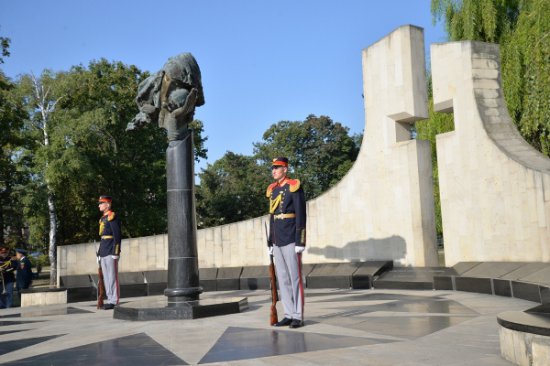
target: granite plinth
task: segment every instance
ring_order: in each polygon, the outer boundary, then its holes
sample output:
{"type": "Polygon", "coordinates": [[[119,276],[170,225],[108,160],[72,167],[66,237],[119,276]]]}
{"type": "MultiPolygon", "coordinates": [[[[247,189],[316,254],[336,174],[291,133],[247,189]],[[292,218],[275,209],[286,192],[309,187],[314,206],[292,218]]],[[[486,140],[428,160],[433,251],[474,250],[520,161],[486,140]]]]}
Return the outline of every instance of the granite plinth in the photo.
{"type": "Polygon", "coordinates": [[[454,276],[448,275],[450,276],[435,276],[433,277],[433,281],[434,289],[437,290],[453,290],[455,289],[454,280],[454,276]]]}
{"type": "Polygon", "coordinates": [[[217,279],[218,268],[199,268],[199,283],[205,292],[213,291],[217,291],[217,279]]]}
{"type": "Polygon", "coordinates": [[[455,278],[455,282],[456,290],[459,291],[471,292],[489,294],[493,294],[493,290],[492,285],[491,278],[471,277],[464,276],[460,276],[455,278]]]}
{"type": "Polygon", "coordinates": [[[524,282],[518,281],[511,281],[512,289],[514,297],[535,302],[541,302],[540,290],[538,284],[524,282]]]}
{"type": "Polygon", "coordinates": [[[238,298],[215,298],[175,303],[168,303],[168,298],[150,299],[126,303],[115,307],[113,317],[116,319],[138,321],[169,320],[186,319],[192,319],[231,314],[242,312],[248,308],[248,301],[246,297],[240,297],[238,298]]]}
{"type": "Polygon", "coordinates": [[[72,303],[82,301],[88,301],[93,300],[97,298],[97,291],[89,275],[78,275],[60,276],[60,283],[61,287],[67,288],[67,302],[72,303]]]}
{"type": "Polygon", "coordinates": [[[512,288],[511,281],[507,279],[494,279],[492,280],[493,286],[493,290],[495,295],[502,296],[511,297],[512,295],[512,288]]]}
{"type": "Polygon", "coordinates": [[[249,267],[244,267],[242,273],[240,277],[240,289],[245,290],[270,289],[270,285],[269,266],[251,266],[249,267]]]}
{"type": "Polygon", "coordinates": [[[362,264],[353,274],[351,278],[351,285],[353,289],[369,289],[373,287],[374,278],[384,272],[393,268],[393,261],[367,261],[362,264]]]}
{"type": "Polygon", "coordinates": [[[218,269],[217,276],[216,291],[221,291],[240,290],[240,277],[244,267],[223,267],[218,269]]]}
{"type": "Polygon", "coordinates": [[[328,263],[326,264],[320,264],[316,266],[308,276],[307,284],[308,288],[351,288],[351,278],[361,263],[328,263]]]}
{"type": "Polygon", "coordinates": [[[416,268],[412,267],[395,267],[390,271],[382,273],[379,278],[375,279],[373,284],[376,289],[399,289],[422,290],[429,290],[433,289],[434,276],[439,276],[446,275],[453,273],[451,269],[443,267],[420,267],[416,268]]]}

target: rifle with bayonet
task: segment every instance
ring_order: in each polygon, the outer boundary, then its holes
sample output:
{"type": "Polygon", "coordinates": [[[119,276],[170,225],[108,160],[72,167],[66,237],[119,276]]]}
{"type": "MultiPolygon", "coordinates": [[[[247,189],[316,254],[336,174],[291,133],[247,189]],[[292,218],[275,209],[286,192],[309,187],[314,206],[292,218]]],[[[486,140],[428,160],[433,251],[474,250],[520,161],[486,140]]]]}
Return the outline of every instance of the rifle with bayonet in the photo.
{"type": "MultiPolygon", "coordinates": [[[[270,325],[273,325],[278,322],[278,318],[276,306],[278,300],[278,296],[276,280],[276,276],[274,262],[272,253],[270,254],[270,258],[269,273],[270,277],[271,299],[270,321],[270,325]]],[[[269,245],[269,237],[266,223],[264,223],[265,227],[266,235],[266,239],[269,245]]]]}

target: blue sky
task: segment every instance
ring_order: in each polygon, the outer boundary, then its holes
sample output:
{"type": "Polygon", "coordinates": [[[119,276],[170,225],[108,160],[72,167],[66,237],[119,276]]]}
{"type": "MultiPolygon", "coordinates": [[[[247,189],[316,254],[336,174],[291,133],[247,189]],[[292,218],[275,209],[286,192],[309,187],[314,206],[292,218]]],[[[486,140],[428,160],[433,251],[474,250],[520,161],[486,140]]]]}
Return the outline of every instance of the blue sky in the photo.
{"type": "Polygon", "coordinates": [[[39,74],[45,68],[59,71],[100,58],[134,64],[143,70],[158,71],[169,57],[184,52],[192,52],[201,67],[206,104],[197,109],[196,117],[204,122],[210,163],[221,157],[228,150],[244,154],[252,154],[252,143],[261,140],[263,132],[272,124],[282,120],[304,120],[308,114],[327,115],[350,128],[352,134],[362,132],[364,125],[362,89],[361,50],[384,36],[400,25],[413,24],[424,28],[426,49],[430,43],[446,41],[442,24],[433,25],[430,12],[430,0],[342,0],[338,1],[306,0],[208,0],[196,1],[88,0],[24,1],[0,0],[0,35],[11,38],[10,56],[0,67],[8,77],[15,78],[20,74],[32,72],[39,74]]]}

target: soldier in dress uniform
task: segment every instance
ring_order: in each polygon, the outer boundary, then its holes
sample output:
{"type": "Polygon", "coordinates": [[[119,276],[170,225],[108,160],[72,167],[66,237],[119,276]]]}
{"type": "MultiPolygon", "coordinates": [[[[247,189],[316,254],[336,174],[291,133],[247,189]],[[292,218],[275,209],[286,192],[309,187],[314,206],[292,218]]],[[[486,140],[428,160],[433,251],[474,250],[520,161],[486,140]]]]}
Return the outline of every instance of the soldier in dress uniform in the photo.
{"type": "Polygon", "coordinates": [[[101,238],[99,250],[97,254],[99,257],[104,279],[105,290],[107,298],[103,308],[107,310],[113,309],[119,302],[120,294],[120,290],[118,278],[118,262],[121,250],[121,223],[119,217],[111,209],[112,201],[112,197],[108,196],[100,196],[98,203],[99,209],[103,214],[99,221],[99,234],[101,238]]]}
{"type": "Polygon", "coordinates": [[[17,267],[16,282],[17,290],[19,291],[23,289],[26,289],[30,287],[32,283],[32,265],[27,255],[27,251],[23,249],[16,249],[16,257],[18,262],[17,267]]]}
{"type": "Polygon", "coordinates": [[[304,192],[300,185],[300,180],[287,178],[288,166],[288,159],[284,157],[279,157],[272,160],[272,176],[275,181],[267,189],[266,195],[270,201],[269,211],[270,215],[270,230],[268,242],[269,254],[274,256],[274,260],[280,292],[280,296],[284,310],[284,318],[274,326],[289,326],[294,329],[303,325],[304,292],[301,274],[301,255],[305,248],[306,240],[306,209],[304,192]]]}

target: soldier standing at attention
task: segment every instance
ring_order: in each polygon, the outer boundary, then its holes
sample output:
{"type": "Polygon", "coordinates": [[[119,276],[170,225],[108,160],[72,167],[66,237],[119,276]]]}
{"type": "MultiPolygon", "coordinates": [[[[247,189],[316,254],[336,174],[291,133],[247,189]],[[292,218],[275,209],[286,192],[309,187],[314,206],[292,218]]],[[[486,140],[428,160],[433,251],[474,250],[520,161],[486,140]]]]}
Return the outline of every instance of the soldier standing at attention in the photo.
{"type": "Polygon", "coordinates": [[[19,291],[30,287],[32,283],[32,265],[27,255],[27,251],[23,249],[16,249],[16,257],[18,262],[17,266],[16,281],[17,290],[19,291]]]}
{"type": "Polygon", "coordinates": [[[120,294],[120,290],[118,278],[118,264],[121,248],[121,225],[120,220],[116,214],[111,209],[112,201],[112,197],[108,196],[100,196],[98,204],[99,208],[103,215],[99,221],[99,234],[101,238],[98,256],[99,257],[104,279],[105,290],[107,298],[103,308],[107,310],[113,309],[119,302],[120,294]]]}
{"type": "Polygon", "coordinates": [[[266,195],[270,200],[270,232],[268,242],[269,254],[274,256],[275,267],[285,316],[281,321],[277,322],[274,326],[290,326],[290,328],[297,328],[303,325],[304,292],[301,274],[301,255],[305,248],[306,230],[306,209],[304,192],[300,185],[300,181],[296,179],[291,179],[286,176],[288,169],[288,160],[285,156],[273,159],[271,170],[275,182],[268,187],[266,195]]]}

